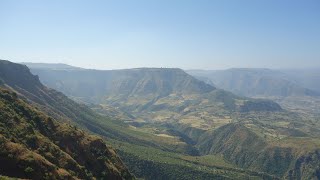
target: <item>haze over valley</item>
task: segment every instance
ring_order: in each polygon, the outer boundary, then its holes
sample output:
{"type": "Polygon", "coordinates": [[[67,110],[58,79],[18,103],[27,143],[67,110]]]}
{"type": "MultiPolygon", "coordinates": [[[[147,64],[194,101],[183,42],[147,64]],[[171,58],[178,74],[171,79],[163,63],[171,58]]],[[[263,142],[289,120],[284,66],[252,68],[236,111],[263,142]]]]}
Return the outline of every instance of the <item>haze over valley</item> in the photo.
{"type": "MultiPolygon", "coordinates": [[[[279,104],[273,101],[276,96],[278,99],[301,98],[305,101],[313,99],[315,107],[319,105],[318,101],[319,92],[304,87],[286,77],[284,73],[266,69],[235,69],[217,72],[224,74],[242,72],[246,75],[237,74],[232,77],[240,79],[224,79],[219,82],[237,82],[237,89],[246,91],[240,87],[248,87],[253,82],[249,92],[246,96],[225,86],[218,87],[219,81],[210,77],[223,78],[224,76],[212,75],[215,71],[186,71],[176,68],[141,68],[118,70],[94,70],[74,67],[67,65],[23,63],[28,66],[33,74],[37,75],[46,86],[56,89],[64,93],[77,102],[87,105],[93,110],[103,116],[107,116],[123,123],[119,130],[125,128],[125,135],[104,135],[115,139],[113,146],[118,147],[125,161],[134,173],[140,176],[155,177],[150,171],[148,162],[166,163],[158,159],[158,155],[150,153],[153,151],[174,154],[168,157],[171,162],[177,154],[192,158],[222,158],[223,164],[228,163],[233,167],[243,169],[243,178],[251,176],[246,170],[267,173],[256,176],[261,178],[268,175],[273,178],[277,177],[296,178],[298,169],[293,168],[299,159],[317,152],[318,144],[317,139],[320,135],[318,127],[319,113],[318,109],[307,109],[304,105],[296,104],[296,110],[289,109],[285,104],[279,104]],[[132,156],[140,156],[141,147],[145,150],[148,161],[130,157],[132,156]],[[146,163],[139,172],[132,163],[146,163]],[[286,164],[276,162],[285,160],[286,164]],[[132,146],[139,148],[133,151],[132,146]],[[141,136],[133,135],[141,132],[141,136]],[[269,76],[271,80],[264,81],[269,76]],[[137,145],[136,140],[142,144],[137,145]],[[188,74],[196,74],[194,77],[188,74]],[[259,98],[246,98],[251,97],[261,97],[259,98]],[[145,172],[151,173],[147,176],[145,172]]],[[[224,177],[239,177],[239,174],[232,176],[232,170],[219,174],[224,177]]],[[[207,177],[200,173],[191,172],[196,177],[207,177]]],[[[176,171],[171,169],[174,174],[179,174],[179,167],[176,171]]],[[[181,163],[189,166],[187,162],[183,161],[181,163]]],[[[164,170],[163,175],[168,173],[164,170]]],[[[210,162],[214,165],[221,165],[210,162]]]]}
{"type": "Polygon", "coordinates": [[[131,1],[80,1],[0,0],[0,128],[0,179],[55,179],[85,179],[89,180],[104,179],[186,180],[203,179],[295,179],[299,180],[320,179],[320,18],[320,2],[313,0],[255,1],[251,0],[211,1],[147,1],[143,0],[131,1]]]}

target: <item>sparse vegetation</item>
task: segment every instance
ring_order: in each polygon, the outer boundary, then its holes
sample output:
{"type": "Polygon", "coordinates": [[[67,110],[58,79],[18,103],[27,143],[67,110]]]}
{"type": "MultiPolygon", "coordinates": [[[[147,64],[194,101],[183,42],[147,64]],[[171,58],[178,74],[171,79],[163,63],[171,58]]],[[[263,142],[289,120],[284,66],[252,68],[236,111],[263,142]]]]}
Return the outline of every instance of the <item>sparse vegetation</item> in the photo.
{"type": "MultiPolygon", "coordinates": [[[[187,77],[183,80],[175,80],[170,83],[183,82],[183,87],[192,87],[180,93],[180,89],[171,91],[167,89],[153,93],[155,89],[148,81],[139,89],[132,90],[129,96],[123,91],[118,90],[105,98],[97,98],[102,101],[102,105],[91,105],[93,111],[86,106],[76,103],[57,91],[45,87],[23,67],[21,71],[25,73],[22,81],[17,77],[9,79],[2,78],[7,88],[12,90],[1,90],[0,113],[2,119],[7,119],[0,124],[1,134],[0,138],[2,154],[6,161],[11,162],[18,158],[22,162],[17,177],[41,176],[45,178],[56,176],[60,177],[77,177],[89,179],[93,177],[104,178],[117,175],[126,178],[133,178],[112,149],[105,145],[99,137],[88,135],[86,131],[104,137],[109,145],[115,148],[126,165],[138,178],[153,179],[233,179],[237,178],[250,179],[304,178],[317,177],[319,159],[317,155],[320,146],[319,139],[320,132],[316,117],[298,113],[293,113],[283,109],[273,102],[240,97],[228,92],[205,85],[177,69],[180,78],[187,77]],[[32,171],[28,167],[34,169],[43,169],[43,171],[32,171]],[[18,156],[18,152],[23,152],[24,156],[18,156]],[[121,96],[115,96],[118,91],[121,96]]],[[[98,100],[79,96],[75,99],[89,102],[98,100]]],[[[12,73],[7,66],[3,72],[12,73]]],[[[5,175],[12,176],[9,170],[5,175]]],[[[168,77],[173,81],[175,75],[168,77]]],[[[154,80],[160,78],[154,74],[154,80]]],[[[13,64],[6,62],[4,66],[13,64]]]]}
{"type": "Polygon", "coordinates": [[[62,124],[55,121],[17,97],[17,95],[11,91],[0,88],[0,126],[1,130],[0,137],[0,174],[20,178],[54,178],[58,179],[73,178],[77,178],[89,179],[92,177],[102,177],[101,170],[108,171],[108,178],[133,178],[124,166],[113,150],[111,150],[103,143],[102,139],[91,136],[84,132],[76,129],[68,124],[62,124]],[[99,159],[102,155],[103,159],[99,159]]]}

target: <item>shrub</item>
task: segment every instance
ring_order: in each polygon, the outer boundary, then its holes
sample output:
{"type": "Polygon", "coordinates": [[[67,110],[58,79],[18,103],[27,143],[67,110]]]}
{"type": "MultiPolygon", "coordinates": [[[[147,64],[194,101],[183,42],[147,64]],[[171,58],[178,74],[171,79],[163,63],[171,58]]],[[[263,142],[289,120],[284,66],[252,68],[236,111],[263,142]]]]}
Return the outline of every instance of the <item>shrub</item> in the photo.
{"type": "Polygon", "coordinates": [[[32,173],[33,171],[34,173],[34,169],[30,167],[26,167],[28,168],[25,168],[24,172],[28,174],[32,173]]]}

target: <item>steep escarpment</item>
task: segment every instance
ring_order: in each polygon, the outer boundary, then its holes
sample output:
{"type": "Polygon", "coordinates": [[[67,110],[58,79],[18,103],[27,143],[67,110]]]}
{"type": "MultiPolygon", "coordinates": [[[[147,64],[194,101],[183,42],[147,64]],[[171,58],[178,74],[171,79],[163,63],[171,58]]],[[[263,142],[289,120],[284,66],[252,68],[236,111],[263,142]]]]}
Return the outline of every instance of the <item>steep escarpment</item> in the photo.
{"type": "Polygon", "coordinates": [[[288,177],[300,178],[305,177],[319,177],[317,165],[320,163],[319,154],[317,150],[313,151],[312,149],[308,150],[302,147],[296,146],[283,146],[289,142],[285,142],[286,140],[274,142],[270,142],[259,136],[249,128],[245,127],[244,125],[232,123],[221,127],[213,131],[204,133],[199,139],[197,145],[202,154],[222,154],[229,161],[236,164],[240,167],[257,171],[265,172],[281,177],[285,176],[288,177]]]}
{"type": "Polygon", "coordinates": [[[10,89],[16,92],[20,96],[27,100],[27,101],[40,108],[51,116],[57,119],[62,120],[73,120],[80,124],[85,122],[91,116],[97,116],[88,108],[71,100],[61,93],[52,89],[48,88],[42,84],[37,76],[31,74],[29,69],[26,66],[9,62],[10,61],[0,61],[0,79],[3,81],[2,86],[10,89]]]}
{"type": "Polygon", "coordinates": [[[59,123],[54,119],[48,116],[37,108],[29,105],[23,100],[19,98],[17,94],[9,90],[0,88],[0,93],[0,153],[0,174],[12,177],[38,179],[52,178],[59,179],[75,179],[79,178],[83,179],[102,178],[121,179],[126,178],[128,179],[133,178],[114,151],[103,142],[103,140],[95,136],[91,136],[75,127],[65,123],[59,123]]]}
{"type": "Polygon", "coordinates": [[[42,82],[52,88],[59,90],[73,98],[82,102],[104,104],[119,108],[123,111],[127,112],[137,118],[163,121],[167,121],[171,117],[175,117],[182,120],[181,115],[194,116],[195,113],[207,112],[212,116],[230,115],[232,112],[249,111],[282,111],[281,107],[275,103],[267,101],[251,99],[237,96],[229,92],[214,87],[189,75],[180,69],[172,68],[143,68],[119,70],[94,70],[80,69],[64,70],[34,67],[30,65],[32,73],[39,75],[42,82]],[[251,106],[252,102],[256,105],[251,106]]]}
{"type": "Polygon", "coordinates": [[[120,132],[121,127],[126,125],[113,121],[111,118],[99,115],[85,105],[77,103],[66,96],[64,94],[53,89],[48,88],[42,84],[37,76],[31,74],[29,69],[25,66],[20,64],[12,63],[8,61],[0,61],[0,70],[1,68],[0,78],[3,82],[1,86],[9,89],[17,93],[17,95],[26,101],[60,122],[67,122],[105,137],[110,137],[125,140],[138,142],[134,138],[124,132],[125,127],[120,132]]]}
{"type": "Polygon", "coordinates": [[[107,70],[103,71],[95,70],[55,70],[36,68],[32,69],[32,64],[30,67],[33,73],[39,75],[42,81],[48,86],[54,88],[74,97],[79,97],[92,102],[101,102],[103,97],[108,96],[124,97],[142,95],[152,95],[153,98],[161,96],[166,96],[175,93],[187,93],[189,94],[210,92],[216,88],[196,79],[186,73],[180,69],[156,68],[144,68],[120,70],[107,70]]]}
{"type": "Polygon", "coordinates": [[[298,158],[294,165],[294,166],[288,173],[287,178],[290,179],[311,179],[315,177],[320,178],[320,154],[319,150],[316,150],[316,151],[309,153],[298,158]]]}
{"type": "MultiPolygon", "coordinates": [[[[200,155],[221,156],[227,161],[237,167],[251,171],[265,173],[279,177],[287,176],[290,169],[295,175],[299,168],[294,169],[294,165],[299,158],[317,149],[318,145],[304,151],[293,143],[287,142],[285,136],[301,143],[314,135],[309,131],[310,127],[301,123],[306,121],[299,116],[291,116],[276,103],[266,100],[260,100],[238,96],[226,91],[215,88],[203,82],[197,80],[178,69],[147,68],[110,71],[101,71],[80,69],[64,70],[54,70],[46,68],[33,70],[42,73],[42,81],[52,85],[56,88],[60,88],[77,100],[91,102],[101,103],[99,113],[108,114],[108,107],[113,107],[117,111],[123,111],[130,115],[129,119],[132,125],[136,123],[144,125],[122,129],[102,119],[98,121],[92,119],[98,115],[84,106],[83,112],[76,113],[77,122],[92,131],[115,140],[117,146],[131,169],[142,177],[144,173],[139,170],[139,162],[142,169],[149,169],[142,159],[146,158],[148,162],[161,161],[161,167],[165,162],[162,158],[141,156],[138,150],[132,149],[134,144],[137,149],[143,147],[153,151],[160,149],[165,152],[178,152],[187,154],[198,155],[195,147],[199,149],[200,155]],[[144,132],[156,133],[156,136],[144,132]],[[137,128],[140,132],[132,130],[137,128]]],[[[67,113],[74,107],[80,109],[76,103],[72,104],[68,98],[58,95],[52,90],[53,94],[44,89],[40,89],[56,101],[65,104],[62,110],[55,107],[53,112],[72,120],[72,114],[67,113]]],[[[306,142],[306,146],[313,146],[313,141],[306,142]]],[[[48,100],[47,104],[54,107],[53,102],[48,100]]],[[[303,171],[306,177],[313,174],[303,171]]],[[[156,171],[152,171],[152,175],[156,175],[156,171]]],[[[310,167],[310,172],[316,169],[310,167]]],[[[97,105],[92,107],[97,110],[97,105]]]]}

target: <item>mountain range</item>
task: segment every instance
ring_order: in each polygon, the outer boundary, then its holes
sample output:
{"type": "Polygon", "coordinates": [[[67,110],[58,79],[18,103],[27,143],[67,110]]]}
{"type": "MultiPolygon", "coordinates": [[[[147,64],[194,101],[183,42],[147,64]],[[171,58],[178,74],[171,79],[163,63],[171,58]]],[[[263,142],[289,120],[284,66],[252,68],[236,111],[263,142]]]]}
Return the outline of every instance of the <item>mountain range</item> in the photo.
{"type": "MultiPolygon", "coordinates": [[[[224,161],[231,163],[233,167],[245,169],[248,176],[249,171],[268,173],[260,176],[292,178],[304,178],[318,176],[315,164],[319,163],[317,159],[319,130],[316,124],[317,120],[310,116],[281,108],[278,104],[270,100],[247,98],[215,87],[216,82],[210,83],[207,78],[194,78],[180,69],[152,68],[144,68],[120,70],[95,70],[81,69],[63,70],[34,68],[30,65],[31,72],[39,76],[41,81],[50,87],[60,90],[75,100],[89,104],[96,104],[100,106],[99,113],[108,114],[108,109],[103,110],[103,106],[112,107],[131,116],[130,120],[126,122],[136,130],[144,133],[151,138],[150,133],[162,138],[151,142],[165,142],[160,147],[165,152],[170,151],[176,153],[188,154],[188,157],[222,156],[224,161]],[[168,137],[172,139],[174,143],[168,146],[168,137]],[[313,160],[305,162],[305,158],[313,160]],[[182,147],[180,143],[187,143],[182,147]],[[173,148],[173,144],[179,149],[173,148]]],[[[132,163],[148,163],[136,157],[141,155],[127,148],[119,148],[123,158],[135,174],[144,175],[132,163]]],[[[297,91],[285,91],[287,96],[289,92],[294,96],[300,93],[310,92],[298,86],[297,91]]],[[[227,172],[224,177],[233,177],[227,172]]],[[[153,157],[151,161],[155,162],[157,158],[153,157]]],[[[304,95],[316,95],[310,90],[311,94],[304,95]]],[[[157,151],[153,149],[148,151],[157,151]]]]}
{"type": "Polygon", "coordinates": [[[313,69],[280,69],[276,70],[259,68],[232,68],[234,69],[220,70],[192,70],[186,71],[200,80],[206,79],[206,81],[216,85],[218,87],[232,92],[238,95],[250,97],[269,99],[278,103],[284,108],[303,113],[314,114],[320,114],[320,89],[317,82],[320,81],[320,74],[317,68],[313,69]]]}
{"type": "MultiPolygon", "coordinates": [[[[232,92],[236,94],[250,97],[261,96],[277,96],[281,97],[294,96],[320,96],[320,89],[316,88],[313,86],[307,86],[303,79],[307,79],[307,76],[304,76],[297,72],[292,73],[288,73],[290,70],[284,71],[278,70],[251,68],[232,68],[234,69],[220,70],[192,70],[186,71],[190,74],[195,76],[199,78],[206,78],[218,87],[219,87],[232,92]],[[297,81],[298,78],[301,81],[297,81]],[[296,75],[294,78],[294,73],[296,75]]],[[[310,79],[308,82],[317,82],[310,79]]]]}
{"type": "Polygon", "coordinates": [[[311,179],[320,177],[320,158],[319,154],[320,144],[320,128],[318,116],[289,110],[270,100],[243,97],[216,87],[216,83],[210,83],[207,78],[200,80],[179,69],[155,68],[144,68],[106,71],[75,68],[69,66],[44,64],[33,68],[29,63],[32,74],[26,66],[5,61],[0,61],[1,95],[0,99],[2,120],[0,126],[1,147],[0,158],[13,166],[1,167],[0,175],[23,178],[53,177],[57,179],[74,178],[86,179],[103,178],[133,179],[134,177],[148,179],[311,179]],[[19,175],[12,174],[17,162],[23,162],[19,166],[19,175]],[[28,152],[29,156],[21,156],[18,152],[28,152]]]}
{"type": "Polygon", "coordinates": [[[177,111],[187,111],[187,108],[198,107],[215,106],[222,111],[241,111],[262,110],[266,109],[271,110],[281,110],[281,107],[270,101],[259,101],[252,99],[237,96],[199,80],[189,75],[180,69],[152,68],[147,68],[119,70],[91,70],[85,69],[61,70],[45,68],[46,69],[35,68],[31,65],[29,65],[33,73],[39,75],[42,82],[50,87],[58,90],[77,100],[89,103],[102,104],[109,104],[121,108],[125,111],[144,112],[152,110],[154,111],[161,111],[161,109],[177,111]],[[253,103],[258,105],[253,107],[249,105],[253,103]]]}

